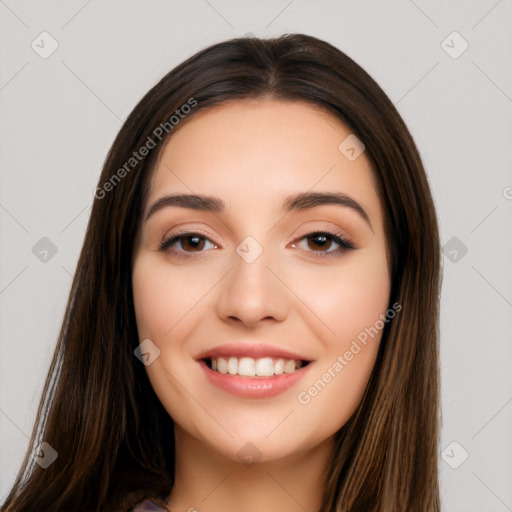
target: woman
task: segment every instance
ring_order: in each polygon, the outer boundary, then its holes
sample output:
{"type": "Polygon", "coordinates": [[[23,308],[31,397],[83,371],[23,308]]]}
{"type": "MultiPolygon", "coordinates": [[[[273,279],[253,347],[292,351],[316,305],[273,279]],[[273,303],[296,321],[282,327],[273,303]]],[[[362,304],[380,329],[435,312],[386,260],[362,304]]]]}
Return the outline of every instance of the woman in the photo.
{"type": "Polygon", "coordinates": [[[433,202],[420,157],[407,128],[388,97],[365,71],[331,44],[298,33],[274,39],[241,38],[214,45],[194,55],[165,76],[136,106],[117,136],[104,165],[57,346],[38,413],[30,447],[18,477],[4,505],[3,511],[249,510],[386,511],[440,511],[437,466],[438,427],[438,350],[439,238],[433,202]]]}

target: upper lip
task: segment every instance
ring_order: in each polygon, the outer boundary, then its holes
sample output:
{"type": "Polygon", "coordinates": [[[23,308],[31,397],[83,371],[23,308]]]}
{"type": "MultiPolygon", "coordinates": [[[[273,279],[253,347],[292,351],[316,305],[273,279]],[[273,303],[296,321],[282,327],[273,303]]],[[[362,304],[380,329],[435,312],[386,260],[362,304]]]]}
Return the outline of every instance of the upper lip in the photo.
{"type": "Polygon", "coordinates": [[[250,357],[255,359],[267,357],[279,358],[302,361],[312,361],[307,357],[283,348],[267,344],[259,343],[228,343],[204,351],[196,357],[197,360],[206,359],[210,359],[220,357],[250,357]]]}

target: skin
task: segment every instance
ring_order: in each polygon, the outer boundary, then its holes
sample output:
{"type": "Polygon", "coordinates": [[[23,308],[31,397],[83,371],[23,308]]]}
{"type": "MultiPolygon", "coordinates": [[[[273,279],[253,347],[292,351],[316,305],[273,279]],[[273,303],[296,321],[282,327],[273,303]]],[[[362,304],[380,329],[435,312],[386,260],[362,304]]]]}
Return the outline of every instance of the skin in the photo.
{"type": "Polygon", "coordinates": [[[222,214],[173,206],[158,210],[143,222],[134,250],[133,277],[134,304],[140,341],[149,338],[161,353],[146,369],[154,390],[175,423],[176,449],[176,482],[170,495],[170,507],[177,511],[195,509],[206,512],[319,510],[323,475],[333,448],[333,436],[348,420],[359,404],[375,361],[381,334],[375,335],[306,405],[297,399],[345,353],[362,330],[373,325],[388,308],[390,286],[382,206],[374,186],[371,167],[365,154],[350,162],[337,147],[352,131],[333,115],[301,102],[281,102],[273,100],[243,100],[204,111],[179,127],[164,147],[152,176],[144,218],[155,201],[170,193],[205,194],[223,199],[227,208],[222,214]],[[287,391],[270,399],[242,399],[211,385],[194,357],[223,343],[262,342],[297,352],[312,362],[307,375],[287,391]],[[352,208],[330,204],[284,214],[281,206],[286,195],[309,191],[345,193],[359,203],[368,215],[371,226],[352,208]],[[163,238],[179,229],[207,237],[200,249],[180,241],[165,251],[158,250],[163,238]],[[247,236],[252,236],[264,250],[253,263],[246,263],[235,250],[247,236]],[[343,251],[334,241],[319,245],[311,234],[332,230],[348,238],[357,248],[343,251]],[[257,448],[258,463],[248,466],[241,461],[237,452],[249,442],[257,448]]]}

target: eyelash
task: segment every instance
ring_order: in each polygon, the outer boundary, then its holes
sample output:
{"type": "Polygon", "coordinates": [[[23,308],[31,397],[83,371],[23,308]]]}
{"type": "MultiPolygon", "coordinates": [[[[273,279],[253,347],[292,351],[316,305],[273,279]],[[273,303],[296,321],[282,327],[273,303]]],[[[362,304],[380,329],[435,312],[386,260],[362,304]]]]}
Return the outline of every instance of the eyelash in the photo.
{"type": "MultiPolygon", "coordinates": [[[[325,236],[332,242],[334,242],[339,245],[339,248],[333,251],[323,252],[325,251],[312,251],[317,258],[338,257],[347,251],[356,249],[356,247],[350,240],[340,233],[337,233],[326,230],[323,231],[314,231],[305,235],[296,241],[300,241],[299,242],[315,235],[325,236]]],[[[205,239],[216,245],[208,237],[200,233],[196,232],[182,231],[184,232],[172,233],[163,240],[159,247],[159,251],[167,251],[180,240],[189,236],[194,236],[198,238],[205,239]]],[[[204,251],[193,252],[189,253],[185,251],[180,251],[172,250],[178,257],[185,258],[190,258],[197,257],[196,255],[204,251]]]]}

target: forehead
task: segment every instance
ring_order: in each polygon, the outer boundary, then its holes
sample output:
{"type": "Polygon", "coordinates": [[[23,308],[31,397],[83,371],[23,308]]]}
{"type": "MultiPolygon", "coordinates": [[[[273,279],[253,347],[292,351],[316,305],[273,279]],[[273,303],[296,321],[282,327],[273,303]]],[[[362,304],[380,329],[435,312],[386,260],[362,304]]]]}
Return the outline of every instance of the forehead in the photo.
{"type": "MultiPolygon", "coordinates": [[[[350,193],[370,209],[380,210],[379,200],[375,190],[371,166],[364,153],[354,160],[349,160],[339,146],[352,135],[350,128],[334,115],[304,102],[267,100],[243,100],[229,103],[202,111],[186,122],[169,138],[159,157],[151,180],[150,201],[170,192],[205,193],[221,197],[230,205],[261,207],[274,197],[278,200],[291,193],[317,190],[350,193]]],[[[380,211],[374,211],[375,216],[380,216],[380,211]]]]}

